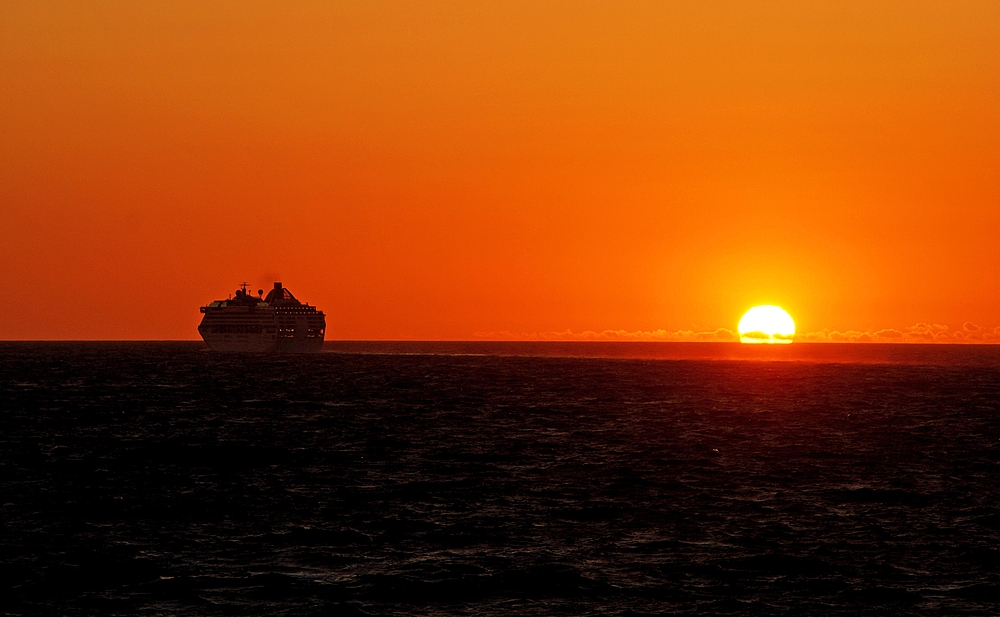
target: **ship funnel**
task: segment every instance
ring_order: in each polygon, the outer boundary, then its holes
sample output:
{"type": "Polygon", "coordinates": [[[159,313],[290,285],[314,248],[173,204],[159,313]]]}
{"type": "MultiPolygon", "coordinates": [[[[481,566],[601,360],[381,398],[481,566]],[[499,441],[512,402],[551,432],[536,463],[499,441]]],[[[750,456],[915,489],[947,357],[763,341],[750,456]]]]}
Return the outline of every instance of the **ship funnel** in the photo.
{"type": "Polygon", "coordinates": [[[275,282],[274,285],[274,290],[280,292],[282,292],[281,291],[283,287],[281,282],[275,282]]]}

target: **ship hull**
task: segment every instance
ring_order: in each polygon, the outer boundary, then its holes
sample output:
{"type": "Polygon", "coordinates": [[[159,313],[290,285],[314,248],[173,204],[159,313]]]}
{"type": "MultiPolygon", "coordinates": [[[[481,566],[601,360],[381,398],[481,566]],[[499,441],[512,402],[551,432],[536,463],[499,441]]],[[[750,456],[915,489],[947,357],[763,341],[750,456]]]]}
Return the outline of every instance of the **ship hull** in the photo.
{"type": "Polygon", "coordinates": [[[262,336],[257,337],[251,336],[221,337],[209,335],[203,335],[203,339],[212,351],[231,353],[269,353],[273,352],[290,353],[312,353],[321,351],[323,346],[323,338],[316,338],[300,340],[283,340],[279,342],[262,336]]]}
{"type": "Polygon", "coordinates": [[[254,334],[217,334],[209,332],[202,332],[199,327],[204,342],[214,351],[233,353],[265,353],[275,351],[277,346],[274,335],[254,334]]]}
{"type": "Polygon", "coordinates": [[[214,351],[232,353],[308,353],[322,351],[325,331],[325,319],[322,313],[293,310],[251,311],[236,311],[223,309],[218,311],[207,311],[198,329],[205,343],[214,351]]]}

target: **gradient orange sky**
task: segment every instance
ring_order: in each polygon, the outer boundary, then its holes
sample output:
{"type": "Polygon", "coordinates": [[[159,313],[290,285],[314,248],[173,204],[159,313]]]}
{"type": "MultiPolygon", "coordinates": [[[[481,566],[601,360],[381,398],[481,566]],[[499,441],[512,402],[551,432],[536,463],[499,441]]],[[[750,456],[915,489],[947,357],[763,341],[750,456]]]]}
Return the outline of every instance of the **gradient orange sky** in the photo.
{"type": "Polygon", "coordinates": [[[266,289],[278,276],[295,294],[327,311],[330,339],[460,339],[517,333],[734,329],[743,311],[757,303],[781,304],[795,317],[799,331],[906,329],[921,321],[960,330],[966,321],[990,328],[1000,325],[1000,2],[297,2],[6,2],[0,3],[0,276],[6,289],[0,339],[197,339],[198,306],[229,294],[243,279],[266,289]]]}

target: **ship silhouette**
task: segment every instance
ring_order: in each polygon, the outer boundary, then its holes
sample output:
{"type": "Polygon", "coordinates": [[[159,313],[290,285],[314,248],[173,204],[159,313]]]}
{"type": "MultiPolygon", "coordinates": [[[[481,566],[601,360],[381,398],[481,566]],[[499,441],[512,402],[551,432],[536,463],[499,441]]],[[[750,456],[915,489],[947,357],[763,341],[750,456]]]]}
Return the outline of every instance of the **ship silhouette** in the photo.
{"type": "Polygon", "coordinates": [[[200,309],[204,316],[198,328],[199,333],[212,350],[223,352],[316,352],[322,349],[326,326],[325,314],[313,306],[299,301],[280,282],[276,282],[265,298],[259,289],[257,297],[247,290],[248,283],[243,283],[230,299],[213,301],[200,309]]]}

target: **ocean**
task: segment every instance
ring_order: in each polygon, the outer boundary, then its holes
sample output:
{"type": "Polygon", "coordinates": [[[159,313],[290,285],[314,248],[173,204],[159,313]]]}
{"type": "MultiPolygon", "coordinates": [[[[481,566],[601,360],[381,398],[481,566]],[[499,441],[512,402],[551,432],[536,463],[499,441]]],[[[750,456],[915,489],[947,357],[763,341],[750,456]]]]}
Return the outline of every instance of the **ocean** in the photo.
{"type": "Polygon", "coordinates": [[[9,615],[893,615],[989,615],[1000,610],[1000,346],[793,345],[766,349],[727,344],[611,343],[328,343],[324,354],[272,356],[215,354],[199,343],[7,343],[0,343],[0,611],[9,615]]]}

